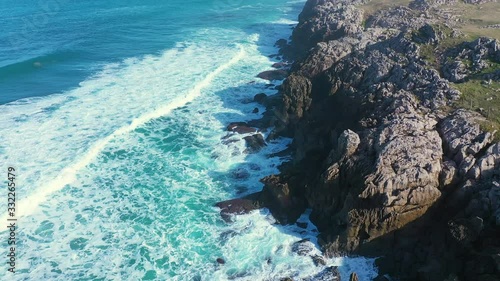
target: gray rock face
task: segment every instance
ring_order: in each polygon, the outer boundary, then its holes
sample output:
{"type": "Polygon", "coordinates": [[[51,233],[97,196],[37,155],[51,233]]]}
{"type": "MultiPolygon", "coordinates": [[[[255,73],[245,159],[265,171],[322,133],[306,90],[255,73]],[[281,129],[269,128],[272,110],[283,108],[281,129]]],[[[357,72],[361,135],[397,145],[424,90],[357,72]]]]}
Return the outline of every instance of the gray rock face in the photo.
{"type": "Polygon", "coordinates": [[[350,92],[354,95],[357,93],[362,93],[369,87],[376,87],[376,84],[382,82],[389,82],[397,88],[410,91],[421,99],[424,106],[434,109],[448,104],[459,97],[459,92],[451,88],[448,82],[440,77],[439,73],[435,70],[430,69],[424,65],[423,61],[419,61],[419,47],[404,36],[401,35],[382,42],[367,46],[362,52],[355,52],[344,60],[332,66],[326,73],[329,84],[333,85],[331,92],[332,94],[339,91],[350,92]]]}
{"type": "Polygon", "coordinates": [[[352,36],[345,36],[337,40],[332,40],[324,42],[319,42],[309,53],[306,59],[296,64],[294,68],[296,72],[305,77],[314,78],[319,74],[330,68],[332,65],[351,53],[355,50],[363,49],[367,46],[387,39],[393,37],[399,33],[395,30],[389,30],[381,28],[369,28],[364,32],[356,34],[352,36]]]}
{"type": "Polygon", "coordinates": [[[464,80],[470,73],[468,70],[466,65],[461,61],[457,60],[444,65],[442,70],[444,74],[448,79],[449,81],[454,82],[459,82],[464,80]]]}
{"type": "Polygon", "coordinates": [[[347,55],[351,53],[354,45],[359,41],[351,38],[347,38],[345,39],[318,43],[311,52],[310,56],[304,61],[302,65],[298,68],[301,75],[311,78],[316,76],[332,66],[333,64],[347,55]]]}
{"type": "Polygon", "coordinates": [[[431,25],[427,23],[421,27],[419,28],[418,33],[414,34],[413,39],[415,42],[423,44],[436,44],[444,38],[444,36],[441,32],[431,25]]]}
{"type": "Polygon", "coordinates": [[[476,165],[477,158],[481,151],[489,146],[494,138],[491,133],[482,131],[479,125],[480,121],[484,121],[484,117],[477,113],[464,110],[457,110],[451,115],[444,119],[440,126],[440,132],[442,136],[444,144],[447,148],[447,157],[455,162],[458,168],[459,176],[467,176],[476,179],[481,176],[482,167],[487,171],[490,164],[494,166],[495,158],[494,148],[491,152],[487,153],[487,157],[481,160],[481,163],[476,165]]]}
{"type": "Polygon", "coordinates": [[[309,109],[311,101],[312,83],[308,78],[298,75],[292,74],[286,79],[282,85],[282,102],[278,111],[276,111],[276,115],[281,122],[281,124],[275,124],[280,128],[288,128],[295,125],[299,119],[303,117],[304,113],[309,109]]]}
{"type": "Polygon", "coordinates": [[[360,140],[359,135],[354,132],[350,130],[345,130],[341,135],[338,140],[338,144],[336,154],[338,159],[349,157],[355,153],[361,141],[360,140]]]}
{"type": "MultiPolygon", "coordinates": [[[[455,4],[457,0],[415,0],[407,7],[397,7],[379,11],[368,18],[366,26],[362,26],[363,11],[355,6],[365,1],[329,0],[308,0],[299,18],[299,23],[292,36],[292,45],[298,53],[290,74],[268,108],[267,122],[274,128],[272,134],[293,137],[293,161],[283,168],[281,174],[263,178],[264,188],[258,199],[282,225],[293,223],[307,207],[312,209],[311,219],[321,232],[318,240],[324,253],[330,256],[350,253],[381,257],[377,262],[382,276],[389,273],[405,280],[478,280],[500,275],[498,263],[500,226],[499,194],[500,180],[500,143],[493,143],[495,133],[483,131],[480,124],[484,119],[480,114],[465,110],[448,110],[461,95],[450,86],[450,81],[463,82],[487,68],[490,61],[500,62],[498,41],[484,38],[458,46],[445,52],[439,71],[419,56],[424,44],[437,44],[444,34],[434,25],[438,20],[429,16],[441,6],[455,4]]],[[[330,268],[323,274],[305,280],[337,280],[336,268],[330,268]]],[[[308,255],[312,252],[307,241],[300,241],[292,248],[297,254],[308,255]]],[[[313,258],[317,265],[322,265],[321,256],[313,258]]],[[[237,211],[248,208],[244,203],[237,211]]]]}
{"type": "Polygon", "coordinates": [[[422,115],[416,108],[417,103],[409,93],[401,92],[393,105],[394,113],[387,116],[376,135],[374,147],[377,154],[375,165],[375,173],[368,176],[367,187],[361,194],[362,198],[368,198],[383,195],[384,199],[381,203],[385,206],[403,206],[409,204],[416,206],[423,206],[430,205],[439,197],[440,193],[437,189],[439,185],[438,178],[441,167],[441,157],[442,153],[441,141],[438,133],[435,129],[436,121],[431,117],[422,115]]]}
{"type": "Polygon", "coordinates": [[[476,179],[483,178],[491,178],[500,174],[500,143],[497,143],[490,146],[487,150],[484,156],[481,157],[475,161],[475,165],[469,170],[468,177],[476,179]]]}
{"type": "MultiPolygon", "coordinates": [[[[489,38],[480,38],[472,42],[466,42],[448,51],[445,55],[445,62],[442,67],[442,71],[445,78],[452,82],[461,82],[468,78],[471,74],[481,74],[481,71],[491,66],[489,62],[500,63],[500,42],[497,40],[489,38]]],[[[498,80],[498,75],[494,74],[484,74],[486,80],[487,79],[498,80]]]]}
{"type": "Polygon", "coordinates": [[[435,22],[435,20],[431,17],[426,17],[425,14],[416,13],[415,11],[407,7],[397,7],[387,10],[380,10],[370,17],[367,21],[367,26],[372,27],[388,28],[401,30],[412,29],[416,30],[427,24],[435,22]]]}
{"type": "Polygon", "coordinates": [[[436,128],[437,120],[425,115],[417,109],[417,101],[414,96],[402,90],[395,93],[388,93],[386,88],[381,88],[377,94],[393,100],[379,107],[377,113],[384,117],[375,128],[367,129],[363,134],[362,149],[357,151],[359,137],[353,132],[346,131],[339,137],[337,151],[346,151],[347,157],[328,157],[326,163],[338,160],[330,165],[322,175],[322,183],[312,188],[307,196],[309,204],[317,207],[312,210],[318,221],[317,225],[335,229],[338,234],[328,239],[337,241],[326,248],[331,255],[338,252],[355,250],[361,243],[365,243],[395,229],[401,228],[406,224],[420,217],[441,195],[439,188],[439,180],[441,169],[441,158],[443,153],[440,138],[436,128]],[[357,163],[367,163],[370,168],[361,176],[355,172],[363,171],[363,167],[351,167],[357,163]],[[330,189],[334,200],[324,194],[329,194],[330,189]],[[345,186],[350,186],[350,189],[343,190],[345,186]],[[348,195],[339,196],[343,193],[348,195]]]}
{"type": "Polygon", "coordinates": [[[362,32],[361,24],[363,20],[363,14],[362,10],[356,9],[354,5],[363,1],[353,1],[350,3],[347,1],[323,0],[309,0],[306,4],[304,9],[299,18],[299,22],[292,35],[292,42],[296,49],[300,52],[306,51],[315,46],[318,42],[322,42],[331,40],[338,39],[344,36],[349,36],[362,32]]]}

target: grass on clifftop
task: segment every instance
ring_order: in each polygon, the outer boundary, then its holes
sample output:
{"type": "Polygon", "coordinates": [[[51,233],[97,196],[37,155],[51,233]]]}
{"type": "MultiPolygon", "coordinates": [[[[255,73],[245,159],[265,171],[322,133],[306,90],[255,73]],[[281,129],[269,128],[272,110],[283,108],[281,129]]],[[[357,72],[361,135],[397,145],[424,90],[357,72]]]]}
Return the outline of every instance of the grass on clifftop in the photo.
{"type": "Polygon", "coordinates": [[[411,1],[412,0],[372,0],[365,4],[360,6],[364,11],[364,18],[366,19],[370,16],[374,14],[376,12],[380,10],[383,10],[399,6],[408,6],[411,1]]]}
{"type": "MultiPolygon", "coordinates": [[[[491,132],[497,131],[495,137],[495,141],[500,141],[500,82],[496,81],[485,81],[483,75],[491,73],[500,70],[500,63],[489,60],[489,66],[478,73],[470,75],[466,81],[459,83],[451,83],[451,85],[462,93],[461,98],[454,104],[453,108],[464,108],[481,113],[487,119],[480,124],[483,130],[491,132]]],[[[440,70],[444,59],[449,59],[442,56],[447,49],[454,47],[465,41],[469,41],[473,40],[472,36],[465,36],[456,38],[447,37],[436,45],[424,44],[420,45],[420,54],[428,63],[430,67],[440,70]]],[[[469,59],[461,61],[469,67],[472,63],[469,59]]]]}
{"type": "MultiPolygon", "coordinates": [[[[434,29],[442,33],[446,37],[440,41],[438,45],[426,44],[422,44],[420,47],[420,54],[424,60],[426,60],[433,68],[440,69],[440,63],[439,59],[441,55],[448,49],[452,48],[464,42],[473,40],[472,36],[463,35],[459,37],[453,37],[453,29],[441,24],[433,25],[434,29]]],[[[418,32],[417,30],[413,32],[418,32]]]]}
{"type": "Polygon", "coordinates": [[[439,8],[449,11],[453,14],[459,17],[460,21],[457,25],[457,29],[474,39],[482,36],[495,38],[500,40],[500,28],[483,28],[490,25],[500,24],[500,3],[496,2],[492,2],[478,5],[467,4],[460,1],[454,5],[448,6],[444,5],[439,8]]]}
{"type": "Polygon", "coordinates": [[[491,81],[491,84],[486,84],[485,82],[478,79],[472,79],[466,82],[453,84],[454,87],[462,93],[460,100],[456,102],[456,107],[469,109],[470,110],[477,111],[487,118],[487,121],[483,122],[481,125],[484,130],[492,132],[496,130],[497,131],[496,140],[500,142],[500,82],[491,81]]]}
{"type": "MultiPolygon", "coordinates": [[[[477,4],[467,4],[462,1],[459,1],[452,5],[442,5],[438,7],[439,11],[430,11],[430,13],[435,15],[439,20],[440,17],[442,21],[459,30],[472,40],[483,36],[495,38],[500,40],[500,28],[484,28],[496,24],[500,24],[500,2],[493,2],[476,5],[477,4]],[[446,15],[454,15],[450,19],[445,20],[446,15]]],[[[411,0],[373,0],[359,7],[365,11],[364,19],[366,19],[378,11],[400,6],[408,6],[411,0]]]]}

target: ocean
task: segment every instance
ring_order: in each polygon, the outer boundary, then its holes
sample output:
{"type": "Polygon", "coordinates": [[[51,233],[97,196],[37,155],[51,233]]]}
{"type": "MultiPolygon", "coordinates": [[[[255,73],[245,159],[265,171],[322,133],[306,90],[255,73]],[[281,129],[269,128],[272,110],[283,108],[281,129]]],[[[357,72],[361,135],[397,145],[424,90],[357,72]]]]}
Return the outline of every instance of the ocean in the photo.
{"type": "Polygon", "coordinates": [[[10,217],[7,211],[7,172],[9,167],[15,168],[16,274],[8,272],[9,232],[2,226],[0,234],[2,280],[278,280],[283,277],[303,278],[316,274],[328,266],[338,265],[344,281],[354,270],[361,280],[372,280],[377,274],[373,259],[341,257],[327,260],[327,265],[316,267],[310,258],[292,253],[291,244],[306,237],[315,243],[317,231],[305,213],[299,220],[308,224],[306,230],[296,225],[277,226],[268,211],[262,210],[235,217],[233,224],[224,222],[213,204],[261,190],[260,178],[278,172],[277,166],[288,159],[267,156],[284,149],[292,140],[283,138],[273,141],[258,154],[246,154],[241,136],[231,136],[232,143],[223,142],[227,123],[259,118],[265,108],[251,101],[256,93],[275,94],[256,74],[269,69],[276,61],[269,56],[278,53],[273,42],[289,36],[305,1],[189,0],[154,1],[150,0],[94,1],[58,0],[10,2],[0,0],[0,123],[1,195],[0,222],[5,225],[10,217]],[[219,258],[226,260],[224,266],[215,262],[219,258]]]}

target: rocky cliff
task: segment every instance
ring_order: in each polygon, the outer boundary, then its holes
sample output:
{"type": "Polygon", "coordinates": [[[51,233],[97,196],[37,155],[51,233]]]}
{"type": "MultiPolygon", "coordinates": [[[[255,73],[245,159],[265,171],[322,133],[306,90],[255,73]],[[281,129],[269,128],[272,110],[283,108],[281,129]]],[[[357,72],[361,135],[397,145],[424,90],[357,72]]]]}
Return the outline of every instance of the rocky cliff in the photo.
{"type": "Polygon", "coordinates": [[[499,71],[491,68],[500,63],[500,43],[496,39],[484,38],[444,47],[439,42],[456,41],[459,35],[438,11],[437,5],[449,4],[455,1],[414,0],[410,5],[379,10],[367,17],[360,6],[369,1],[327,0],[308,0],[293,33],[291,44],[283,51],[295,60],[289,74],[276,96],[264,98],[261,102],[269,106],[265,118],[252,124],[274,128],[273,134],[293,137],[293,161],[283,167],[281,174],[263,178],[264,189],[257,197],[258,205],[268,207],[280,223],[293,223],[307,207],[312,209],[311,219],[321,231],[319,238],[324,254],[330,256],[343,254],[379,257],[380,281],[386,274],[404,280],[500,280],[500,145],[493,130],[486,130],[484,124],[489,120],[479,112],[460,108],[461,93],[450,82],[466,82],[473,78],[488,83],[499,81],[499,71]],[[424,54],[429,48],[441,51],[433,62],[424,54]]]}

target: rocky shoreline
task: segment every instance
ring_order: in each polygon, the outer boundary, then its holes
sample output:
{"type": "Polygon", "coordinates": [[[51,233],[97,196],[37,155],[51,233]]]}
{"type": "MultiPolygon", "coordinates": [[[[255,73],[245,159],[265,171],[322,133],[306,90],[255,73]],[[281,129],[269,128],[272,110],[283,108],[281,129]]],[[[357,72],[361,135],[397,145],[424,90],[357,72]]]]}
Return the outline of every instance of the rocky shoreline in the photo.
{"type": "Polygon", "coordinates": [[[244,198],[218,203],[224,218],[267,206],[280,224],[293,224],[306,208],[312,209],[311,219],[320,231],[319,240],[324,256],[353,255],[376,257],[380,275],[376,280],[391,280],[389,276],[403,280],[500,280],[500,143],[494,130],[487,130],[484,125],[487,120],[480,108],[474,112],[456,105],[464,96],[452,83],[464,83],[474,78],[486,84],[500,81],[500,42],[488,37],[443,47],[437,59],[429,60],[424,50],[438,49],[441,42],[458,39],[459,33],[437,11],[436,5],[453,4],[453,0],[416,0],[405,6],[383,9],[366,17],[361,6],[369,0],[310,0],[305,4],[289,45],[283,40],[278,41],[283,56],[294,63],[290,66],[286,63],[276,64],[277,71],[261,73],[259,77],[271,80],[287,77],[274,96],[256,95],[255,100],[268,108],[262,119],[244,123],[231,123],[227,130],[236,133],[254,133],[246,138],[249,153],[257,151],[266,143],[255,127],[273,129],[268,138],[279,136],[294,137],[291,148],[293,160],[281,167],[281,173],[263,178],[263,191],[244,198]]]}

